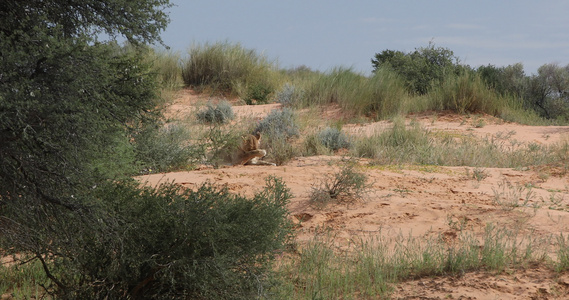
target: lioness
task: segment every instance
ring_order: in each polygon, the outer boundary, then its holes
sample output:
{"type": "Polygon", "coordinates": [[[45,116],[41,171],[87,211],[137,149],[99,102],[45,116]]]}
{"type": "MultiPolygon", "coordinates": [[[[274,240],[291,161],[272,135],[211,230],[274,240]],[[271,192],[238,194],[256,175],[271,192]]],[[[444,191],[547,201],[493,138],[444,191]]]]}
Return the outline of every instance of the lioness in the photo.
{"type": "Polygon", "coordinates": [[[263,149],[259,149],[260,147],[261,136],[260,132],[256,132],[254,135],[252,134],[243,137],[243,140],[241,144],[238,148],[233,156],[232,165],[267,165],[276,166],[276,164],[260,160],[260,159],[267,155],[267,151],[263,149]]]}

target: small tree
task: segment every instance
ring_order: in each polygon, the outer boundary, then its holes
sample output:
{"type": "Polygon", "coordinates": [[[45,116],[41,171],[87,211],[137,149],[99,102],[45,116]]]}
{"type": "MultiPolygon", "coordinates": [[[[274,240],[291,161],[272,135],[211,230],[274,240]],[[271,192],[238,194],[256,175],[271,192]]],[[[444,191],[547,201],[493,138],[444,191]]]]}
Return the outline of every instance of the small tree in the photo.
{"type": "Polygon", "coordinates": [[[400,51],[386,50],[376,54],[372,60],[373,72],[381,68],[386,68],[394,70],[397,73],[405,80],[408,90],[413,93],[424,94],[428,92],[432,85],[443,80],[448,74],[458,74],[466,68],[459,64],[459,60],[450,49],[435,46],[431,41],[428,46],[416,49],[414,52],[406,53],[400,51]]]}

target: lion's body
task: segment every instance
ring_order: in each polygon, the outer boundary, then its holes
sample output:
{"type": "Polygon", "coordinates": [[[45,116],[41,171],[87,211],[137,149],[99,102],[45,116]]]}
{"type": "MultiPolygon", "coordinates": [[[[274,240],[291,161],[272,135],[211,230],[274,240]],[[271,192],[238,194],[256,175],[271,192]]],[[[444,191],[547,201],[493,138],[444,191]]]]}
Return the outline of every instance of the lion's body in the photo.
{"type": "Polygon", "coordinates": [[[267,155],[267,151],[263,149],[260,149],[260,145],[261,137],[259,132],[254,135],[248,135],[245,137],[233,156],[232,163],[234,165],[270,165],[274,166],[276,164],[260,160],[262,158],[267,155]]]}

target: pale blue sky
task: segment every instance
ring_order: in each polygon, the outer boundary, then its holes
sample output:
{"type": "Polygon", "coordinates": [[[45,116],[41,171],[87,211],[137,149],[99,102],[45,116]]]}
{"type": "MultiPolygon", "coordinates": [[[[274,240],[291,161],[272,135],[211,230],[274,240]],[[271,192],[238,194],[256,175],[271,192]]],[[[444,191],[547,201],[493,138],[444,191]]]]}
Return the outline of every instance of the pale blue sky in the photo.
{"type": "Polygon", "coordinates": [[[536,73],[539,66],[549,63],[569,64],[569,1],[563,0],[548,1],[526,0],[519,1],[481,0],[462,1],[458,0],[390,1],[291,0],[281,1],[243,0],[239,1],[205,0],[171,0],[176,6],[170,10],[171,23],[162,35],[164,42],[174,50],[184,55],[192,44],[222,41],[237,42],[247,49],[253,49],[271,59],[277,60],[280,67],[286,68],[304,65],[316,70],[326,71],[338,66],[351,67],[368,75],[372,69],[370,61],[374,54],[386,49],[408,52],[427,45],[432,40],[435,45],[451,49],[464,63],[475,67],[490,64],[501,66],[522,62],[528,75],[536,73]]]}

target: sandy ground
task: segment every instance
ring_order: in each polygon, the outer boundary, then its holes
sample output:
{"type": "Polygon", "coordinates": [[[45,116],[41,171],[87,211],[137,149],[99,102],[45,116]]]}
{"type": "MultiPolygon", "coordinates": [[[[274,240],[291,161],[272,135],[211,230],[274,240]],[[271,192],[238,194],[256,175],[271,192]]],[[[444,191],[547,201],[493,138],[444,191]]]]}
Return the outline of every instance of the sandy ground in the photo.
{"type": "MultiPolygon", "coordinates": [[[[289,208],[292,220],[298,224],[296,241],[301,245],[325,229],[334,231],[335,241],[340,246],[349,244],[350,240],[378,236],[393,238],[401,235],[418,237],[442,235],[455,240],[462,227],[480,235],[488,223],[516,231],[521,235],[530,233],[534,236],[543,238],[569,232],[569,174],[544,176],[544,170],[489,168],[482,169],[486,177],[480,180],[473,178],[474,168],[460,167],[401,166],[379,166],[362,159],[359,163],[372,182],[371,188],[362,201],[331,204],[317,209],[309,204],[309,197],[312,187],[325,177],[338,171],[341,156],[297,157],[281,166],[240,166],[215,169],[207,167],[192,171],[145,175],[138,178],[147,184],[155,185],[161,182],[172,181],[189,188],[194,188],[208,181],[227,186],[235,193],[251,196],[263,187],[265,177],[272,175],[282,178],[293,195],[289,208]],[[506,198],[522,205],[513,209],[498,204],[494,199],[501,191],[506,198]],[[516,188],[520,193],[512,195],[516,188]]],[[[550,272],[544,265],[500,273],[469,272],[458,277],[431,277],[408,281],[398,285],[392,299],[569,299],[569,274],[550,272]]],[[[415,120],[427,129],[490,138],[507,135],[509,139],[525,143],[549,144],[569,139],[569,127],[558,126],[542,127],[506,123],[488,116],[460,116],[448,114],[410,116],[408,121],[415,120]]],[[[166,114],[171,118],[181,118],[195,111],[195,105],[206,103],[208,98],[184,90],[168,109],[166,114]]],[[[261,118],[279,105],[240,106],[233,100],[235,113],[239,116],[261,118]]],[[[355,134],[367,134],[389,128],[389,121],[359,125],[346,125],[345,130],[355,134]]]]}

